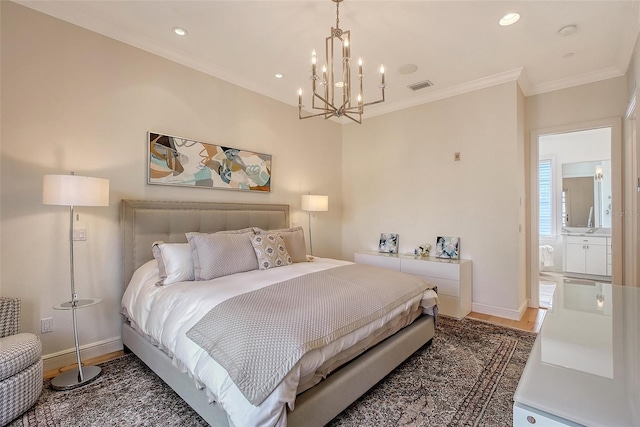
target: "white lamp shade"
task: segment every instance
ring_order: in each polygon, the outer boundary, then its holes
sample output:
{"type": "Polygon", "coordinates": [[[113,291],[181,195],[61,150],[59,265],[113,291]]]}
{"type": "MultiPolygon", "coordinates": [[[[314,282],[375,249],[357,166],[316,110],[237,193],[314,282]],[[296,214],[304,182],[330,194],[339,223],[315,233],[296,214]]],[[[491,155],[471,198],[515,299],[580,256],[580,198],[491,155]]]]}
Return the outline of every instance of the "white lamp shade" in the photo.
{"type": "Polygon", "coordinates": [[[304,211],[316,212],[319,211],[328,211],[328,196],[324,195],[302,195],[301,204],[301,209],[304,211]]]}
{"type": "Polygon", "coordinates": [[[43,204],[52,205],[77,206],[109,206],[109,180],[105,179],[73,175],[45,175],[43,179],[43,204]]]}

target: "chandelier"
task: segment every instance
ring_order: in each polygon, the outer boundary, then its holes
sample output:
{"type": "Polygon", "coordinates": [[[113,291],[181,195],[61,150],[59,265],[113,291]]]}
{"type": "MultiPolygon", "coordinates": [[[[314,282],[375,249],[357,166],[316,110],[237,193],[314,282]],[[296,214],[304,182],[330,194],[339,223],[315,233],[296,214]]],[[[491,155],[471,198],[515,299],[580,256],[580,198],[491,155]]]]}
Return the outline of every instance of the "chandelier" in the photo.
{"type": "Polygon", "coordinates": [[[313,117],[322,116],[326,119],[333,117],[344,117],[361,124],[365,106],[381,103],[385,101],[385,81],[384,66],[380,65],[381,83],[380,81],[381,99],[372,102],[364,103],[363,82],[364,77],[362,57],[358,59],[358,70],[357,79],[359,90],[355,102],[352,97],[350,44],[350,31],[341,29],[339,25],[339,4],[344,0],[332,0],[336,5],[336,23],[335,28],[331,27],[331,35],[326,38],[325,55],[325,62],[322,66],[320,76],[317,67],[317,55],[315,50],[312,51],[311,61],[312,103],[311,108],[315,113],[303,116],[303,92],[301,87],[298,91],[298,101],[299,119],[305,119],[313,117]],[[334,60],[334,53],[339,56],[338,60],[334,60]]]}

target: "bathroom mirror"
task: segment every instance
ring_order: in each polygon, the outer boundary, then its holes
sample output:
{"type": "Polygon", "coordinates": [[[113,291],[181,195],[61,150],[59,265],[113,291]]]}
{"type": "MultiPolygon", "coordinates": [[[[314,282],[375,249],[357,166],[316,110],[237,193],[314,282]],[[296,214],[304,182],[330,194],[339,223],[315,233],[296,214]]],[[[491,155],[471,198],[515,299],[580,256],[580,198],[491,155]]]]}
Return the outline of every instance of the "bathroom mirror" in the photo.
{"type": "Polygon", "coordinates": [[[602,227],[611,228],[611,163],[609,159],[597,161],[566,163],[562,165],[562,207],[561,212],[563,227],[602,227]]]}

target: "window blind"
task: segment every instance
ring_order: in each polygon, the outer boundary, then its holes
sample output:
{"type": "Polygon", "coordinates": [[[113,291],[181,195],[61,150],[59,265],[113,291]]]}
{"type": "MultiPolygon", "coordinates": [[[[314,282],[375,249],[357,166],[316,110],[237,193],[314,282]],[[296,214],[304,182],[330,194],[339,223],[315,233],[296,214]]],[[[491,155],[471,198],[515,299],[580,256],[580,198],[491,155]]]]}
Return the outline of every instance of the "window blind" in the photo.
{"type": "Polygon", "coordinates": [[[539,161],[539,236],[552,237],[552,218],[553,220],[552,211],[552,161],[549,159],[539,161]]]}

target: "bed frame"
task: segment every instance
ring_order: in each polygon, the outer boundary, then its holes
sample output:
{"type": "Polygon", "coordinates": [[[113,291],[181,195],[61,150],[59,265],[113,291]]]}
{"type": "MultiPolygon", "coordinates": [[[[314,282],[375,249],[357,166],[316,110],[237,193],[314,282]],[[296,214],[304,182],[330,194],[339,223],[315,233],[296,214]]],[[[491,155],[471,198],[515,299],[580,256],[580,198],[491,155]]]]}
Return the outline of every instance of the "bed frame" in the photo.
{"type": "MultiPolygon", "coordinates": [[[[186,242],[185,232],[212,232],[253,227],[268,229],[286,228],[290,226],[289,205],[146,201],[121,200],[121,226],[123,234],[123,244],[124,286],[127,286],[135,270],[153,257],[151,250],[152,242],[160,240],[167,242],[186,242]]],[[[367,351],[339,369],[317,385],[296,397],[295,410],[288,413],[288,426],[323,426],[346,408],[418,349],[431,340],[435,333],[434,320],[432,316],[423,316],[407,327],[367,351]]],[[[122,339],[126,349],[132,351],[200,415],[212,426],[229,426],[228,419],[222,407],[218,403],[209,404],[205,391],[196,388],[192,379],[177,370],[168,356],[144,338],[125,322],[122,328],[122,339]]]]}

